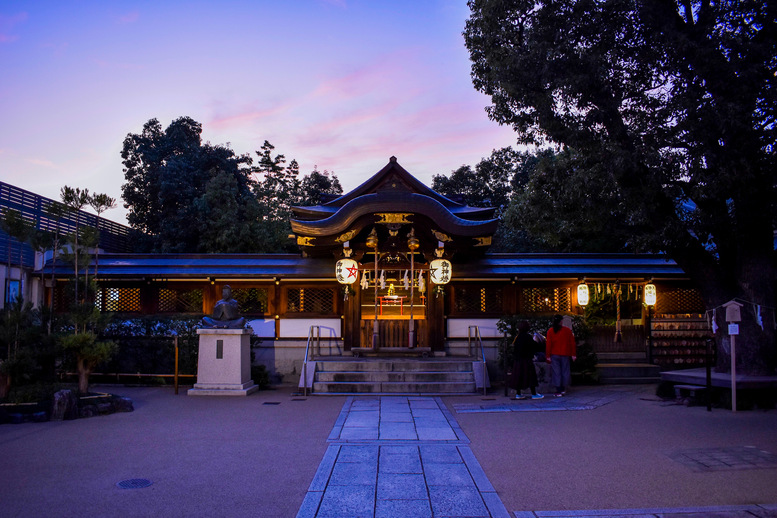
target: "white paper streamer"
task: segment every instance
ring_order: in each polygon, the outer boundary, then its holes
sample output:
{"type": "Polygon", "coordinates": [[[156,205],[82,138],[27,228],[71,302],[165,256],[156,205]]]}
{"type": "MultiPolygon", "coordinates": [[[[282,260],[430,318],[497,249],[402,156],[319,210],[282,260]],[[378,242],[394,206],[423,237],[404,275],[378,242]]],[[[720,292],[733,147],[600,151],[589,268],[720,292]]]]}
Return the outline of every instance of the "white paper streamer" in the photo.
{"type": "Polygon", "coordinates": [[[719,327],[717,323],[717,309],[713,309],[712,318],[712,330],[714,334],[717,334],[719,327]]]}
{"type": "Polygon", "coordinates": [[[764,330],[763,321],[761,313],[761,306],[759,305],[755,305],[754,312],[755,310],[755,319],[757,324],[758,324],[762,331],[764,330]]]}

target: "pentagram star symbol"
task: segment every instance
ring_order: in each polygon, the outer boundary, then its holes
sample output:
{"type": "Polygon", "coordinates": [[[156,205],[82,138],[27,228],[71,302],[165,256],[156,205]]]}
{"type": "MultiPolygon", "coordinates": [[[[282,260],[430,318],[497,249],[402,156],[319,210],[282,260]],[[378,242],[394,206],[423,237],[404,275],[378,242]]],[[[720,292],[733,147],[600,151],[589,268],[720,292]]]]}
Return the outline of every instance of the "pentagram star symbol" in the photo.
{"type": "Polygon", "coordinates": [[[348,277],[355,277],[357,274],[358,270],[358,266],[353,266],[351,267],[347,267],[346,269],[348,272],[348,277]]]}

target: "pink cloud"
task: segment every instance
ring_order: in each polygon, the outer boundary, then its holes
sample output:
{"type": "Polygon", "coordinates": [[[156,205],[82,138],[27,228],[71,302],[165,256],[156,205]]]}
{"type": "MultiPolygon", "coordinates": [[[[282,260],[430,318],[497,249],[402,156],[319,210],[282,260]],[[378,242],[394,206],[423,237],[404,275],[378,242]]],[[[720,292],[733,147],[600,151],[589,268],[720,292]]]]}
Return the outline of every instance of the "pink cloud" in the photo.
{"type": "Polygon", "coordinates": [[[53,50],[53,56],[60,56],[64,54],[67,49],[69,45],[66,41],[61,43],[43,43],[39,46],[42,48],[49,49],[53,50]]]}
{"type": "Polygon", "coordinates": [[[347,8],[347,1],[345,0],[318,0],[322,3],[332,5],[336,7],[345,8],[347,8]]]}
{"type": "Polygon", "coordinates": [[[122,15],[118,18],[118,22],[122,24],[135,23],[139,18],[139,11],[133,11],[122,15]]]}
{"type": "Polygon", "coordinates": [[[367,65],[341,76],[327,78],[311,88],[308,93],[283,99],[274,105],[263,108],[247,106],[231,112],[217,113],[207,123],[218,130],[262,122],[287,123],[294,117],[314,127],[310,130],[319,133],[357,125],[385,115],[421,93],[418,87],[414,88],[410,79],[414,53],[408,49],[388,54],[367,65]],[[285,116],[284,121],[274,121],[273,118],[281,115],[285,116]],[[332,119],[328,118],[330,113],[338,114],[332,119]],[[404,84],[400,89],[398,83],[404,84]]]}
{"type": "Polygon", "coordinates": [[[292,102],[286,102],[264,109],[256,109],[247,107],[235,114],[227,115],[218,115],[210,119],[209,124],[218,129],[226,129],[235,126],[243,125],[247,123],[255,122],[287,112],[290,108],[296,104],[292,102]]]}
{"type": "Polygon", "coordinates": [[[371,105],[363,109],[353,111],[340,117],[335,117],[327,120],[322,123],[317,123],[306,131],[303,137],[299,138],[299,143],[305,146],[310,145],[314,145],[324,135],[334,135],[338,130],[345,129],[354,129],[354,127],[371,122],[377,122],[380,126],[380,121],[396,110],[402,103],[402,99],[390,99],[377,105],[371,105]]]}
{"type": "Polygon", "coordinates": [[[94,62],[99,66],[103,68],[117,69],[126,70],[140,70],[145,69],[143,65],[134,64],[130,63],[116,63],[104,60],[94,59],[94,62]]]}
{"type": "Polygon", "coordinates": [[[34,158],[28,158],[24,160],[31,164],[43,167],[54,169],[58,167],[55,163],[51,161],[46,159],[34,158]]]}
{"type": "Polygon", "coordinates": [[[15,34],[11,34],[11,32],[15,26],[27,20],[28,15],[25,11],[17,14],[9,16],[0,15],[0,43],[9,43],[18,40],[19,36],[15,34]]]}
{"type": "Polygon", "coordinates": [[[326,97],[330,99],[349,99],[355,96],[383,92],[395,95],[403,91],[396,88],[399,84],[417,84],[418,68],[416,54],[416,49],[405,48],[379,57],[369,64],[340,77],[330,78],[319,84],[311,94],[311,98],[326,97]]]}

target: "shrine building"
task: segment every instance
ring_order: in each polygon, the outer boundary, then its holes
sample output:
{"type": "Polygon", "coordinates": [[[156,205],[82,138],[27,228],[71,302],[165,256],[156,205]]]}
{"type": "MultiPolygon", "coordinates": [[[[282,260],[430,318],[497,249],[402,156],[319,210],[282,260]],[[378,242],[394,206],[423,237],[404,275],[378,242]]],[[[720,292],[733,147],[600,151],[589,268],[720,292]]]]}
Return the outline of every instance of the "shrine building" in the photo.
{"type": "MultiPolygon", "coordinates": [[[[703,302],[680,267],[667,256],[643,254],[542,254],[488,253],[498,223],[493,208],[474,208],[440,195],[412,176],[392,157],[386,166],[354,190],[341,196],[330,196],[319,206],[293,207],[292,230],[300,254],[165,254],[101,253],[99,257],[99,291],[97,303],[101,311],[128,314],[209,314],[227,283],[259,342],[254,348],[255,361],[290,380],[300,375],[304,359],[370,362],[377,358],[409,358],[431,361],[459,359],[486,362],[492,375],[499,370],[497,344],[502,335],[496,324],[503,316],[519,314],[529,318],[557,314],[582,315],[586,294],[592,299],[617,293],[624,310],[617,323],[620,340],[613,340],[613,328],[605,328],[589,338],[602,363],[632,356],[665,369],[697,366],[703,362],[704,341],[709,335],[703,302]],[[645,289],[656,298],[645,304],[645,289]]],[[[72,266],[48,263],[42,270],[62,280],[73,276],[72,266]]],[[[45,297],[61,298],[56,287],[47,287],[45,297]]]]}

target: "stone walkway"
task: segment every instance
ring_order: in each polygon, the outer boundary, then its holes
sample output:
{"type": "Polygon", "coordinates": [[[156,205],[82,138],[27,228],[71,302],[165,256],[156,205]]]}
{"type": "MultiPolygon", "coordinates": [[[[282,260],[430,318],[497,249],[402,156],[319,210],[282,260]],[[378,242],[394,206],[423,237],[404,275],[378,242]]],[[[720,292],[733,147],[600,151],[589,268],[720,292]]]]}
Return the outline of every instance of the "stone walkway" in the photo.
{"type": "Polygon", "coordinates": [[[510,412],[559,411],[591,410],[618,400],[629,393],[625,390],[618,388],[579,392],[572,391],[563,397],[554,397],[553,393],[545,394],[544,399],[534,400],[515,400],[502,397],[495,397],[491,400],[484,400],[478,403],[454,404],[454,408],[457,413],[487,413],[510,412]]]}
{"type": "Polygon", "coordinates": [[[384,396],[380,397],[351,397],[346,401],[329,437],[330,443],[298,513],[297,518],[396,517],[494,517],[505,518],[510,516],[470,449],[469,441],[441,400],[434,397],[384,396]]]}

